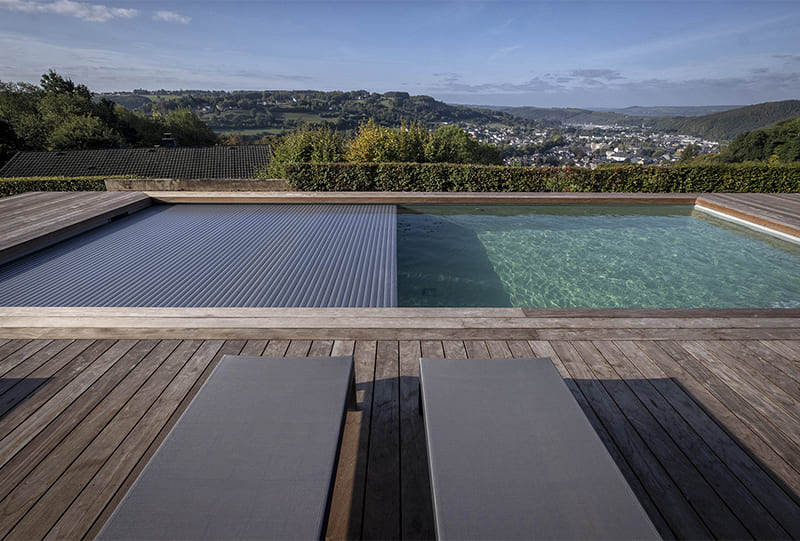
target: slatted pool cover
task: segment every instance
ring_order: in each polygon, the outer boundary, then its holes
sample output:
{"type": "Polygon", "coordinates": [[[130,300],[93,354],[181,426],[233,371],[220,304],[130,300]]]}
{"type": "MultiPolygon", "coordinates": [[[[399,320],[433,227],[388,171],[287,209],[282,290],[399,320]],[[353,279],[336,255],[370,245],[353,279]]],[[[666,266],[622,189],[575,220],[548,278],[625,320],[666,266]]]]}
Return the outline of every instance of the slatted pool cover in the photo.
{"type": "Polygon", "coordinates": [[[153,207],[0,267],[0,306],[294,307],[392,307],[397,305],[396,259],[396,210],[394,205],[181,205],[153,207]]]}

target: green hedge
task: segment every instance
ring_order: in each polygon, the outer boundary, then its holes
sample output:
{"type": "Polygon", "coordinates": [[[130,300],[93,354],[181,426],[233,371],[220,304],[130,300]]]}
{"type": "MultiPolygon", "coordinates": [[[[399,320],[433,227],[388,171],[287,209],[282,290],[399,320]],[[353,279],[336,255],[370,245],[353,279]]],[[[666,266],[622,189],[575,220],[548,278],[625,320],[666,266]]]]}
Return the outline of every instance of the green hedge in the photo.
{"type": "Polygon", "coordinates": [[[35,191],[106,191],[104,180],[110,177],[25,177],[0,179],[0,197],[35,191]]]}
{"type": "Polygon", "coordinates": [[[800,192],[800,164],[778,165],[754,164],[737,164],[690,166],[655,166],[623,165],[598,168],[594,170],[572,167],[516,167],[449,164],[383,163],[379,164],[327,163],[285,163],[286,179],[294,189],[305,191],[409,191],[514,192],[550,191],[571,192],[800,192]]]}

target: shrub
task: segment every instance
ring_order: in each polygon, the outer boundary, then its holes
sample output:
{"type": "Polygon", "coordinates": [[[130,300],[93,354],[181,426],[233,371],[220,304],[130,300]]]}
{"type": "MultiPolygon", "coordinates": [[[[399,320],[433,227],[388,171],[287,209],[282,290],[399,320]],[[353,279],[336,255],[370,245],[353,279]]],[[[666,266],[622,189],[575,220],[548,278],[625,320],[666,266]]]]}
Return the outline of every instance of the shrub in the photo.
{"type": "Polygon", "coordinates": [[[800,192],[800,164],[780,165],[759,164],[660,166],[623,165],[592,170],[572,167],[544,167],[538,168],[428,163],[285,163],[285,177],[294,189],[306,191],[414,191],[519,192],[543,191],[592,192],[800,192]]]}
{"type": "Polygon", "coordinates": [[[81,177],[77,178],[63,177],[20,177],[16,178],[0,179],[0,197],[10,196],[21,193],[36,191],[106,191],[104,180],[108,177],[81,177]]]}
{"type": "Polygon", "coordinates": [[[328,127],[323,125],[322,127],[307,127],[287,135],[275,146],[268,173],[273,178],[279,178],[285,175],[283,167],[285,163],[302,162],[338,162],[344,160],[344,152],[345,142],[343,137],[328,127]]]}

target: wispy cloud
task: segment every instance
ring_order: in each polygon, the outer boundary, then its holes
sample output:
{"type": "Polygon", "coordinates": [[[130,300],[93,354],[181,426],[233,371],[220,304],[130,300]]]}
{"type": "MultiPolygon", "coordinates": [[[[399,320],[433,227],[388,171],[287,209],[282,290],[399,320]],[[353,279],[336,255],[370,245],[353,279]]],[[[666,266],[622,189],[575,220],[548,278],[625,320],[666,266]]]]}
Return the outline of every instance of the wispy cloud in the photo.
{"type": "MultiPolygon", "coordinates": [[[[434,90],[440,92],[450,92],[468,94],[501,93],[553,92],[561,88],[551,82],[538,77],[534,77],[528,81],[520,83],[499,82],[472,84],[464,83],[460,82],[458,77],[443,77],[439,82],[431,87],[434,90]]],[[[440,75],[451,75],[449,74],[437,74],[440,75]]]]}
{"type": "Polygon", "coordinates": [[[58,0],[54,2],[43,3],[26,0],[0,0],[0,9],[30,13],[49,13],[77,18],[81,20],[95,22],[106,22],[113,19],[129,19],[137,16],[139,12],[135,9],[109,7],[104,5],[83,3],[70,0],[58,0]]]}
{"type": "Polygon", "coordinates": [[[282,70],[280,66],[268,64],[258,65],[262,58],[255,56],[242,55],[247,63],[245,67],[223,62],[222,58],[216,58],[211,61],[205,58],[200,62],[186,62],[171,52],[156,48],[146,48],[141,52],[136,52],[128,47],[121,51],[106,47],[81,48],[47,42],[38,36],[34,37],[13,33],[0,34],[0,81],[22,81],[36,83],[44,73],[55,65],[60,74],[87,85],[92,91],[100,92],[144,88],[156,89],[165,88],[195,88],[228,90],[249,89],[282,88],[296,84],[314,86],[312,77],[305,73],[282,70]],[[16,61],[24,57],[26,61],[21,67],[16,61]]]}
{"type": "Polygon", "coordinates": [[[191,21],[191,17],[183,15],[173,11],[158,11],[153,15],[153,19],[157,21],[174,23],[187,24],[191,21]]]}
{"type": "Polygon", "coordinates": [[[586,79],[597,79],[609,81],[622,79],[624,78],[619,71],[608,69],[578,69],[570,72],[569,75],[586,79]]]}
{"type": "Polygon", "coordinates": [[[506,57],[513,53],[515,51],[521,49],[521,45],[512,45],[510,46],[502,47],[495,50],[488,56],[489,60],[493,62],[506,57]]]}

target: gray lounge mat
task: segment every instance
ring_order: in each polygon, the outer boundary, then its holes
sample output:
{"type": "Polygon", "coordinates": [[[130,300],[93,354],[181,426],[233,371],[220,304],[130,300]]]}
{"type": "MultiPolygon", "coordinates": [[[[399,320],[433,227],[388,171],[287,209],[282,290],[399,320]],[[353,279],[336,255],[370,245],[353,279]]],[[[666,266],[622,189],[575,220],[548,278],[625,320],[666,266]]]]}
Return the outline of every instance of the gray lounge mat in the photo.
{"type": "Polygon", "coordinates": [[[426,359],[420,361],[421,395],[429,458],[437,537],[442,539],[658,539],[659,535],[614,462],[549,359],[426,359]]]}
{"type": "Polygon", "coordinates": [[[320,538],[324,535],[347,403],[353,404],[353,357],[284,358],[224,356],[120,504],[99,535],[102,539],[303,539],[320,538]]]}

